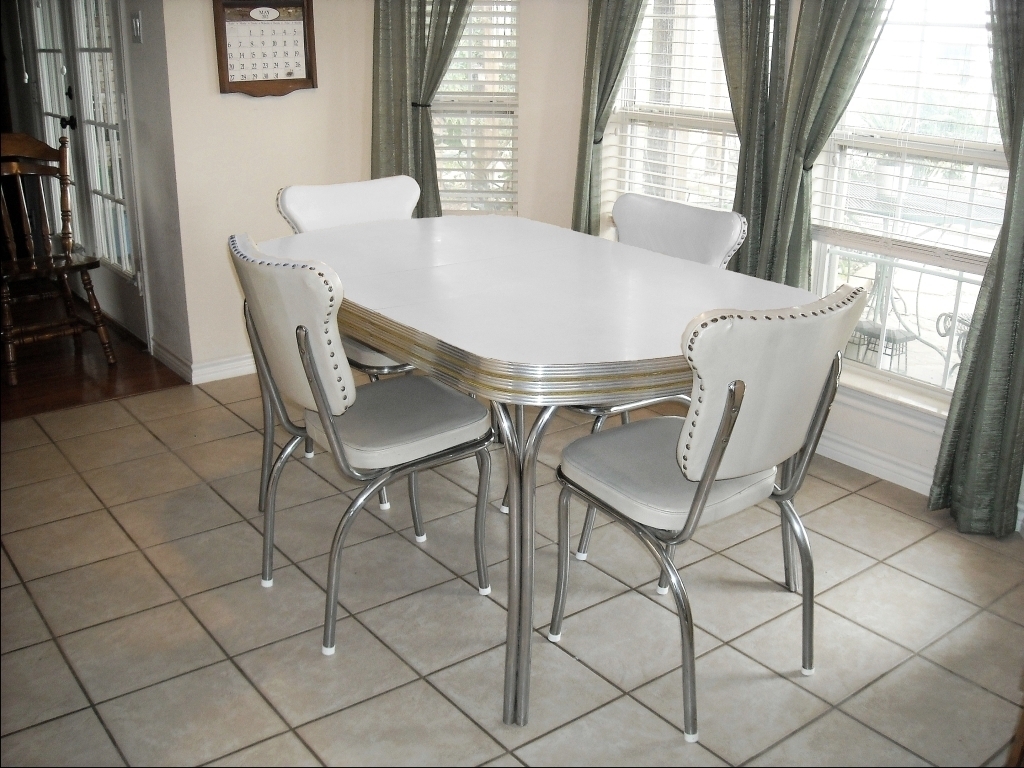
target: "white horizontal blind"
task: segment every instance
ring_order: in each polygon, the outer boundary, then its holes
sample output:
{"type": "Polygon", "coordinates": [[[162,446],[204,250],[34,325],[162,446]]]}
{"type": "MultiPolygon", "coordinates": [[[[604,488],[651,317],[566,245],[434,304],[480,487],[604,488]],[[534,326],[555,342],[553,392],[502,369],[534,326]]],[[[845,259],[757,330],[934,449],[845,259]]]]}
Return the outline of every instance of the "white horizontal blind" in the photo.
{"type": "Polygon", "coordinates": [[[457,50],[432,104],[434,135],[442,209],[444,213],[516,213],[517,207],[518,88],[517,75],[517,20],[518,0],[475,0],[457,50]]]}
{"type": "Polygon", "coordinates": [[[862,248],[870,241],[886,255],[981,273],[998,235],[1006,195],[1007,173],[992,90],[987,1],[951,2],[944,0],[894,0],[891,13],[851,104],[815,166],[814,207],[812,217],[818,239],[843,245],[855,234],[862,248]]]}
{"type": "Polygon", "coordinates": [[[722,61],[713,0],[648,0],[635,47],[626,65],[626,71],[603,142],[602,201],[602,230],[611,227],[610,210],[618,196],[625,192],[637,192],[707,207],[726,209],[732,208],[739,150],[722,61]]]}

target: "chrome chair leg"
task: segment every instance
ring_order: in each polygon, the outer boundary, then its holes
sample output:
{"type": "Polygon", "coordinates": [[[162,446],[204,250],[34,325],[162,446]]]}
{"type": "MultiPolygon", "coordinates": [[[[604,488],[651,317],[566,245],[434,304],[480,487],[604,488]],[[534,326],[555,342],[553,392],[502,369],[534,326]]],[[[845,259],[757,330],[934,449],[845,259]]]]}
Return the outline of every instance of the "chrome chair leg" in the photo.
{"type": "Polygon", "coordinates": [[[803,644],[801,673],[808,676],[814,674],[813,653],[814,598],[814,582],[813,561],[806,531],[791,501],[787,500],[778,502],[784,519],[787,520],[791,538],[795,541],[799,554],[801,566],[803,609],[803,627],[802,638],[803,644]]]}
{"type": "MultiPolygon", "coordinates": [[[[584,525],[578,545],[575,558],[584,562],[587,558],[589,545],[596,522],[597,507],[588,505],[584,525]]],[[[592,427],[591,434],[599,432],[608,417],[603,415],[596,418],[592,427]]],[[[622,412],[623,424],[628,423],[628,416],[626,412],[622,412]]]]}
{"type": "Polygon", "coordinates": [[[556,587],[551,621],[548,633],[548,639],[552,642],[559,642],[567,595],[569,564],[569,511],[572,492],[569,487],[563,485],[558,502],[558,554],[556,587]]]}
{"type": "Polygon", "coordinates": [[[622,425],[626,425],[630,423],[630,415],[628,411],[623,411],[620,416],[622,425]]]}
{"type": "Polygon", "coordinates": [[[478,590],[481,595],[488,595],[491,591],[489,580],[486,552],[486,518],[490,479],[491,459],[489,451],[485,448],[477,452],[476,457],[479,473],[478,492],[475,519],[474,538],[478,578],[478,590]]]}
{"type": "Polygon", "coordinates": [[[264,386],[261,380],[261,391],[263,410],[263,423],[264,427],[263,438],[263,451],[258,506],[260,512],[264,512],[266,507],[267,490],[271,468],[274,462],[274,444],[275,422],[272,402],[270,397],[264,390],[264,386]]]}
{"type": "Polygon", "coordinates": [[[306,436],[304,444],[304,458],[309,459],[314,457],[315,446],[313,438],[309,436],[306,436]]]}
{"type": "Polygon", "coordinates": [[[277,488],[286,463],[298,445],[304,439],[300,436],[293,436],[287,443],[270,471],[267,486],[266,501],[264,510],[263,541],[263,555],[261,581],[262,587],[271,587],[273,583],[273,566],[274,532],[276,509],[276,498],[277,488]]]}
{"type": "MultiPolygon", "coordinates": [[[[663,595],[668,593],[670,586],[670,575],[663,569],[656,589],[657,593],[663,595]]],[[[674,561],[674,553],[677,545],[669,544],[666,547],[666,551],[669,559],[674,561]]]]}
{"type": "Polygon", "coordinates": [[[427,537],[423,526],[422,517],[419,505],[418,490],[418,480],[416,471],[408,474],[408,485],[410,504],[416,542],[421,543],[425,542],[427,537]]]}
{"type": "Polygon", "coordinates": [[[386,487],[382,487],[378,493],[379,509],[382,511],[386,511],[390,510],[390,503],[388,498],[387,491],[386,487]]]}
{"type": "MultiPolygon", "coordinates": [[[[793,536],[790,522],[787,515],[781,514],[781,533],[784,568],[785,585],[788,590],[795,593],[801,591],[801,575],[797,567],[796,543],[793,536]]],[[[778,502],[780,509],[783,502],[778,502]]]]}

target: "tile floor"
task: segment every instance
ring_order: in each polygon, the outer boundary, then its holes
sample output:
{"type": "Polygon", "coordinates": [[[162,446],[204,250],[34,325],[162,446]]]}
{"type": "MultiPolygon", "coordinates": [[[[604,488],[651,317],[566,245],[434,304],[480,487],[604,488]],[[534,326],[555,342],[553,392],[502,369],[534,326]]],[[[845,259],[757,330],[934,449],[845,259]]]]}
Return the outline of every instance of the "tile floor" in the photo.
{"type": "MultiPolygon", "coordinates": [[[[1020,713],[1024,664],[1024,540],[960,536],[943,513],[928,513],[921,496],[819,457],[797,502],[810,534],[817,567],[817,675],[799,675],[799,597],[783,590],[778,516],[770,505],[753,508],[701,531],[677,553],[697,621],[699,745],[682,740],[678,633],[670,603],[655,593],[656,568],[622,529],[604,523],[595,533],[589,562],[572,561],[568,614],[560,646],[544,640],[554,585],[555,466],[560,448],[588,427],[573,413],[557,416],[544,448],[538,495],[537,609],[531,718],[525,729],[500,723],[505,613],[505,518],[492,511],[488,535],[493,594],[477,595],[471,542],[476,468],[472,460],[424,474],[420,485],[429,541],[414,544],[405,489],[393,487],[391,512],[370,508],[352,531],[344,557],[337,655],[319,654],[325,563],[331,532],[353,484],[338,477],[326,454],[290,463],[281,488],[274,588],[259,587],[260,525],[256,504],[260,451],[258,386],[247,377],[198,387],[183,387],[2,423],[2,763],[13,764],[746,764],[1001,764],[1020,713]]],[[[504,468],[496,461],[491,498],[504,489],[504,468]]],[[[583,510],[574,507],[573,529],[579,529],[583,510]]]]}

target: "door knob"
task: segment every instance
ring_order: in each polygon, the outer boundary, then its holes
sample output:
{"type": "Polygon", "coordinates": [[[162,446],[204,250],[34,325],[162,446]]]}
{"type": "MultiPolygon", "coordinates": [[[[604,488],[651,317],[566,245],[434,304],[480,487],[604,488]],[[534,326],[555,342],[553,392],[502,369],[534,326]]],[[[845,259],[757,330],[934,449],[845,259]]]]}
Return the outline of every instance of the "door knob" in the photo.
{"type": "Polygon", "coordinates": [[[60,124],[62,129],[70,128],[72,130],[76,130],[78,126],[78,122],[76,116],[70,115],[69,117],[60,117],[60,124]]]}

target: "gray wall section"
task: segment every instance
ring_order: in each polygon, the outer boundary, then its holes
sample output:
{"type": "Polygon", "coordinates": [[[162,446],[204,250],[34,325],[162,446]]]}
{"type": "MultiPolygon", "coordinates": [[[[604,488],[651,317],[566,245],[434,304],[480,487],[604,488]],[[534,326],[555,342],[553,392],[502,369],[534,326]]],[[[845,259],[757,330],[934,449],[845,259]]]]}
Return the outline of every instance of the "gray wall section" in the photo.
{"type": "Polygon", "coordinates": [[[147,284],[151,334],[154,354],[183,376],[189,375],[181,366],[190,366],[192,359],[186,298],[171,118],[167,57],[162,0],[125,0],[124,9],[129,28],[132,14],[141,12],[142,44],[127,40],[125,66],[131,116],[135,183],[140,219],[139,223],[145,278],[147,284]]]}

